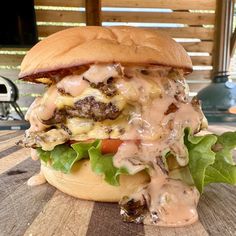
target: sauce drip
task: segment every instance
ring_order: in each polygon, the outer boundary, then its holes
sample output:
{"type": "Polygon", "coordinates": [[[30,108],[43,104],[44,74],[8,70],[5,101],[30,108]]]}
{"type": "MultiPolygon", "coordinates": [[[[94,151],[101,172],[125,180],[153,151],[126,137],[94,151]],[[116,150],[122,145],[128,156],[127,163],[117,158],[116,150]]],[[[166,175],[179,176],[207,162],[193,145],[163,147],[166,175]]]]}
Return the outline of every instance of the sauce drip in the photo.
{"type": "MultiPolygon", "coordinates": [[[[39,143],[43,150],[51,150],[57,145],[75,137],[79,140],[114,138],[125,140],[119,148],[114,157],[114,166],[118,168],[123,167],[127,168],[130,174],[134,174],[144,169],[148,169],[151,179],[150,183],[144,186],[136,193],[128,197],[145,204],[149,212],[145,212],[144,223],[162,226],[183,226],[195,222],[198,218],[196,208],[199,198],[199,194],[195,187],[190,186],[179,180],[171,179],[167,171],[162,158],[167,152],[171,152],[176,158],[177,166],[186,166],[188,162],[187,150],[183,142],[184,129],[189,126],[194,134],[202,128],[207,126],[204,116],[197,101],[191,102],[188,96],[188,87],[184,79],[182,70],[172,70],[171,68],[154,66],[148,67],[124,67],[113,65],[91,65],[89,69],[82,74],[65,76],[58,84],[50,86],[43,98],[36,99],[26,116],[30,120],[31,126],[27,133],[42,131],[36,135],[46,141],[39,143]],[[115,80],[115,85],[118,91],[116,104],[122,101],[121,109],[125,108],[121,116],[123,120],[119,122],[120,117],[115,120],[91,123],[91,119],[83,119],[84,127],[78,127],[76,117],[65,124],[72,131],[72,135],[57,127],[46,132],[47,126],[42,124],[40,120],[52,117],[59,103],[63,106],[73,106],[76,96],[81,100],[81,94],[85,96],[93,96],[98,100],[109,104],[113,98],[103,98],[100,92],[95,89],[91,90],[87,81],[94,83],[106,82],[112,76],[115,80]],[[62,89],[71,96],[65,96],[61,100],[57,89],[62,89]],[[118,132],[114,132],[111,128],[114,124],[118,132]],[[130,141],[126,140],[138,140],[141,142],[130,141]]],[[[45,182],[44,176],[40,173],[28,180],[28,185],[37,185],[45,182]]],[[[32,157],[36,158],[33,152],[32,157]]],[[[81,120],[77,121],[81,124],[81,120]]]]}
{"type": "Polygon", "coordinates": [[[30,186],[36,186],[46,183],[46,179],[43,174],[42,172],[39,173],[33,176],[27,181],[27,185],[30,186]]]}
{"type": "MultiPolygon", "coordinates": [[[[162,147],[156,143],[142,143],[138,145],[133,142],[129,141],[123,143],[118,150],[114,158],[114,165],[117,167],[125,166],[129,172],[133,174],[149,166],[149,171],[151,182],[144,186],[140,190],[129,197],[127,200],[134,199],[134,202],[146,202],[149,213],[143,216],[145,224],[153,224],[161,226],[183,226],[194,223],[198,218],[197,210],[196,209],[199,198],[199,193],[195,187],[186,184],[179,180],[170,179],[163,163],[160,158],[157,156],[162,147]]],[[[121,205],[127,204],[127,201],[121,200],[121,205]]],[[[139,220],[143,217],[139,218],[139,220]]]]}

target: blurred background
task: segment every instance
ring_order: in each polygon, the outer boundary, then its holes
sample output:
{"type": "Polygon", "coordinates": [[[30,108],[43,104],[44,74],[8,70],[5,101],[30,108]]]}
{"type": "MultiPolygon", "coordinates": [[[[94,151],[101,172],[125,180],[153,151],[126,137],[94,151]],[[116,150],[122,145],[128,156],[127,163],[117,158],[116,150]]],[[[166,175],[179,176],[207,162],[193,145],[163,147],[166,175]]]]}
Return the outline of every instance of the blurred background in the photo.
{"type": "MultiPolygon", "coordinates": [[[[25,54],[34,44],[53,33],[67,28],[88,25],[101,25],[105,26],[116,25],[127,25],[147,28],[151,30],[161,30],[167,33],[184,47],[192,59],[194,72],[186,77],[190,90],[190,96],[199,96],[203,101],[204,111],[210,122],[236,122],[236,81],[236,60],[235,47],[236,35],[235,31],[236,17],[235,4],[234,0],[175,0],[80,0],[27,0],[21,1],[9,0],[1,2],[0,27],[0,115],[2,121],[15,121],[8,124],[8,128],[17,129],[25,128],[26,123],[20,121],[34,99],[42,94],[45,86],[28,83],[17,80],[21,62],[25,54]],[[208,86],[207,90],[201,90],[208,86]]],[[[5,125],[0,122],[0,129],[4,129],[5,125]]]]}

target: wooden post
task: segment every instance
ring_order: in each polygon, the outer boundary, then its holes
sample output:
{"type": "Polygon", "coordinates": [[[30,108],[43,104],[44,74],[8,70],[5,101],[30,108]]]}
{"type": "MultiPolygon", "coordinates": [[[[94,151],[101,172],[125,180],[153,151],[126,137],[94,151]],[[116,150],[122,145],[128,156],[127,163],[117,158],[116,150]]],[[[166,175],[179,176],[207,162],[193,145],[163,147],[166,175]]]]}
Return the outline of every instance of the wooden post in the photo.
{"type": "Polygon", "coordinates": [[[235,55],[234,54],[236,47],[236,29],[235,29],[231,37],[230,48],[230,56],[231,58],[235,55]]]}
{"type": "Polygon", "coordinates": [[[221,73],[226,74],[229,68],[230,58],[230,39],[232,32],[233,12],[234,0],[217,0],[216,14],[215,35],[216,40],[214,46],[214,58],[213,63],[214,75],[223,74],[221,73]]]}
{"type": "Polygon", "coordinates": [[[101,0],[87,0],[85,1],[86,19],[86,25],[89,26],[100,26],[101,24],[101,0]]]}

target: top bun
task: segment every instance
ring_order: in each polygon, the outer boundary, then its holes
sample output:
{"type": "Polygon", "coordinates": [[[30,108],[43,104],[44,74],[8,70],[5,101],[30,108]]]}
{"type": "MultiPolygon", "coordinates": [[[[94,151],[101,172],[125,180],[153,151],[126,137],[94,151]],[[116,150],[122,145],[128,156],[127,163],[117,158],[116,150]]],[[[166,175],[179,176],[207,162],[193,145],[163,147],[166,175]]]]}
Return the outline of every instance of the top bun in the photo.
{"type": "Polygon", "coordinates": [[[38,82],[36,78],[50,78],[51,75],[55,75],[63,70],[70,70],[74,68],[78,69],[79,66],[88,64],[101,63],[112,63],[149,65],[160,65],[183,69],[185,73],[192,72],[192,64],[190,58],[182,46],[176,42],[164,33],[150,30],[146,30],[139,28],[122,26],[114,27],[109,27],[90,26],[86,27],[79,27],[67,29],[51,35],[38,43],[30,50],[24,58],[21,65],[21,70],[19,77],[24,80],[28,80],[32,82],[38,82]]]}

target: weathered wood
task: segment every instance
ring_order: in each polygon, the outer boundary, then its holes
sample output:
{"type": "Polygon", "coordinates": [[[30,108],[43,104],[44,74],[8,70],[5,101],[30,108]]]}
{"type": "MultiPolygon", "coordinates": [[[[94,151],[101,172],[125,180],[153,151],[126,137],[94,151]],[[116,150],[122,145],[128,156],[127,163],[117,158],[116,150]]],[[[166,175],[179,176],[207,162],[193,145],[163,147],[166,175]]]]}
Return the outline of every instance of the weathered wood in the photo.
{"type": "Polygon", "coordinates": [[[216,6],[216,1],[214,0],[200,0],[196,1],[192,0],[157,0],[159,1],[153,0],[106,0],[102,0],[102,6],[105,7],[128,7],[133,8],[131,7],[144,8],[161,8],[177,10],[190,10],[188,9],[197,10],[214,10],[216,6]]]}
{"type": "Polygon", "coordinates": [[[235,221],[236,217],[236,209],[235,204],[236,188],[228,185],[220,184],[212,184],[206,188],[201,198],[198,209],[199,211],[200,220],[205,228],[206,228],[210,235],[235,235],[236,231],[236,225],[235,221]]]}
{"type": "Polygon", "coordinates": [[[15,166],[11,169],[5,172],[0,175],[1,183],[1,187],[3,184],[4,188],[1,188],[0,195],[0,203],[7,197],[11,194],[13,194],[16,189],[22,185],[32,176],[40,170],[40,162],[38,161],[34,161],[30,158],[26,159],[26,160],[15,166]]]}
{"type": "Polygon", "coordinates": [[[209,85],[210,84],[210,80],[209,83],[188,83],[189,87],[189,91],[192,92],[198,92],[202,89],[209,85]]]}
{"type": "Polygon", "coordinates": [[[27,230],[24,235],[26,236],[33,235],[65,235],[70,236],[79,235],[84,236],[86,234],[94,203],[91,201],[84,201],[77,199],[71,197],[58,191],[56,191],[53,197],[44,208],[43,210],[27,230]]]}
{"type": "Polygon", "coordinates": [[[195,236],[207,236],[208,234],[206,230],[200,222],[198,221],[192,225],[184,227],[171,228],[163,227],[158,227],[146,225],[144,226],[145,232],[145,236],[151,236],[155,235],[162,236],[174,236],[179,235],[190,236],[194,235],[195,236]]]}
{"type": "Polygon", "coordinates": [[[29,159],[12,168],[10,171],[5,173],[0,176],[1,182],[0,209],[0,223],[1,235],[23,235],[25,231],[32,222],[37,215],[41,212],[44,206],[52,196],[55,190],[56,189],[48,184],[43,185],[35,187],[28,187],[26,183],[29,177],[33,175],[39,171],[39,162],[35,162],[29,159]]]}
{"type": "MultiPolygon", "coordinates": [[[[158,28],[152,27],[148,27],[150,28],[144,28],[148,30],[161,31],[165,32],[174,38],[198,38],[204,40],[213,40],[214,33],[214,29],[213,28],[195,27],[169,27],[165,28],[165,27],[158,28]]],[[[38,26],[38,31],[39,37],[44,37],[49,36],[49,35],[64,29],[70,28],[72,27],[60,26],[55,26],[49,25],[47,26],[42,25],[38,26]]],[[[206,49],[209,50],[212,46],[209,45],[212,44],[213,46],[213,42],[204,42],[209,44],[206,49]]]]}
{"type": "Polygon", "coordinates": [[[7,155],[9,155],[23,148],[20,146],[15,145],[13,146],[12,146],[2,151],[0,151],[0,159],[6,156],[7,155]]]}
{"type": "Polygon", "coordinates": [[[5,157],[0,159],[0,174],[1,174],[6,171],[7,171],[16,165],[25,160],[30,156],[30,150],[28,149],[21,149],[5,157]]]}
{"type": "Polygon", "coordinates": [[[120,235],[131,236],[135,235],[139,236],[144,235],[144,227],[143,225],[135,224],[130,224],[122,222],[121,218],[119,216],[120,210],[117,204],[109,203],[99,203],[95,202],[94,208],[91,217],[88,230],[87,235],[92,236],[96,236],[100,235],[107,236],[111,235],[114,236],[122,236],[120,235]]]}
{"type": "Polygon", "coordinates": [[[200,65],[212,65],[212,56],[191,56],[191,58],[193,65],[197,66],[200,65]]]}
{"type": "Polygon", "coordinates": [[[84,7],[85,3],[85,1],[83,0],[66,0],[68,1],[62,0],[34,0],[34,4],[36,5],[45,6],[55,6],[72,7],[84,7]]]}
{"type": "Polygon", "coordinates": [[[158,12],[119,12],[105,11],[107,12],[102,12],[102,21],[107,22],[144,22],[148,23],[152,22],[157,23],[179,23],[193,25],[199,25],[206,24],[213,25],[215,20],[215,14],[209,13],[201,13],[179,12],[172,12],[168,13],[158,12]]]}
{"type": "MultiPolygon", "coordinates": [[[[28,153],[20,153],[17,150],[15,153],[0,159],[0,187],[4,186],[3,191],[0,191],[0,227],[1,231],[0,235],[23,235],[27,236],[32,235],[66,235],[70,236],[79,235],[83,236],[104,235],[102,236],[119,235],[141,235],[180,236],[184,235],[188,236],[193,235],[235,235],[236,229],[235,219],[236,215],[235,200],[236,188],[232,186],[221,184],[213,184],[207,187],[204,194],[201,197],[198,208],[200,221],[193,225],[182,228],[168,228],[130,224],[121,222],[119,215],[119,209],[117,204],[101,203],[96,203],[79,200],[64,194],[58,191],[54,193],[55,189],[47,184],[35,187],[28,187],[26,184],[27,179],[39,170],[39,163],[29,159],[22,161],[22,156],[28,157],[28,153]],[[2,160],[11,158],[13,166],[4,165],[2,160]]],[[[220,133],[228,131],[236,130],[236,126],[222,125],[209,126],[210,132],[220,133]]],[[[0,142],[0,150],[5,147],[5,143],[0,142]]],[[[0,136],[7,133],[3,131],[0,136]]]]}
{"type": "MultiPolygon", "coordinates": [[[[23,138],[23,133],[26,131],[12,131],[12,133],[5,134],[1,135],[0,138],[1,138],[0,145],[0,152],[2,152],[14,146],[16,146],[16,143],[23,138]]],[[[1,129],[1,134],[2,134],[2,130],[1,129]]]]}
{"type": "Polygon", "coordinates": [[[191,81],[192,80],[198,80],[199,82],[203,80],[207,80],[211,78],[212,71],[210,70],[196,70],[194,71],[188,75],[184,77],[186,78],[186,79],[191,81]]]}
{"type": "Polygon", "coordinates": [[[86,25],[89,26],[100,26],[101,24],[101,0],[85,0],[86,18],[86,25]]]}
{"type": "Polygon", "coordinates": [[[36,20],[42,22],[65,22],[80,23],[84,23],[85,21],[85,13],[80,11],[68,11],[56,10],[58,11],[52,10],[36,10],[36,20]]]}
{"type": "MultiPolygon", "coordinates": [[[[8,130],[1,130],[1,136],[4,136],[9,134],[10,135],[16,131],[8,130]]],[[[1,145],[1,140],[0,143],[1,145]]]]}
{"type": "Polygon", "coordinates": [[[183,43],[179,43],[185,48],[186,51],[191,52],[205,52],[212,53],[213,49],[213,44],[215,43],[211,42],[181,42],[183,43]]]}
{"type": "MultiPolygon", "coordinates": [[[[105,7],[125,7],[136,8],[134,7],[141,8],[169,8],[175,10],[190,10],[188,9],[197,10],[214,10],[216,5],[214,0],[206,0],[196,1],[198,2],[191,0],[179,0],[175,1],[171,0],[158,0],[160,1],[152,0],[118,0],[120,1],[114,0],[102,0],[102,6],[105,7]]],[[[83,0],[71,0],[67,1],[61,0],[35,0],[35,5],[46,6],[55,6],[76,7],[84,7],[85,5],[85,1],[83,0]]]]}
{"type": "Polygon", "coordinates": [[[150,27],[148,28],[144,28],[147,29],[161,31],[168,33],[171,37],[176,38],[198,38],[204,40],[213,40],[214,34],[214,28],[196,27],[166,27],[168,28],[162,27],[158,28],[150,27]]]}
{"type": "Polygon", "coordinates": [[[225,1],[217,0],[216,15],[216,20],[215,25],[216,29],[215,36],[215,46],[213,62],[214,69],[214,74],[217,75],[219,71],[220,72],[225,72],[229,70],[230,58],[230,37],[232,29],[231,28],[233,19],[233,15],[234,1],[229,0],[225,1]]]}
{"type": "Polygon", "coordinates": [[[38,33],[39,37],[46,37],[52,34],[65,29],[71,28],[72,27],[62,26],[54,26],[50,25],[46,26],[42,25],[40,25],[36,28],[38,29],[38,33]]]}
{"type": "Polygon", "coordinates": [[[230,48],[230,57],[231,59],[234,55],[234,54],[236,47],[236,29],[235,29],[231,37],[230,48]]]}
{"type": "Polygon", "coordinates": [[[18,66],[20,65],[22,60],[23,60],[24,55],[6,55],[0,54],[0,65],[11,66],[18,66]]]}
{"type": "Polygon", "coordinates": [[[30,48],[20,47],[16,48],[12,48],[0,47],[0,54],[14,53],[15,52],[19,54],[26,54],[26,53],[29,49],[30,48]]]}

